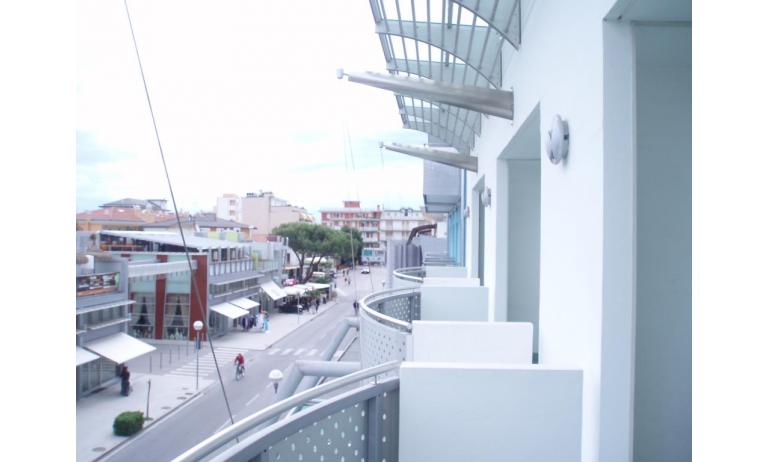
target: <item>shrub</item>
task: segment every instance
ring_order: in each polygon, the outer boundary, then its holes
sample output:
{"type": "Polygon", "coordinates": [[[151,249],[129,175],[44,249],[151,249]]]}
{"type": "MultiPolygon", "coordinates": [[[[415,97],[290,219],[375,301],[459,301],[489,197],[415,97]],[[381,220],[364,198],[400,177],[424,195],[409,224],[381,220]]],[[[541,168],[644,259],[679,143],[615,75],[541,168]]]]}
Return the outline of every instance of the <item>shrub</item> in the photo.
{"type": "Polygon", "coordinates": [[[115,419],[113,425],[113,430],[116,435],[121,436],[130,436],[136,433],[142,429],[144,421],[143,413],[140,411],[127,411],[118,415],[115,419]]]}

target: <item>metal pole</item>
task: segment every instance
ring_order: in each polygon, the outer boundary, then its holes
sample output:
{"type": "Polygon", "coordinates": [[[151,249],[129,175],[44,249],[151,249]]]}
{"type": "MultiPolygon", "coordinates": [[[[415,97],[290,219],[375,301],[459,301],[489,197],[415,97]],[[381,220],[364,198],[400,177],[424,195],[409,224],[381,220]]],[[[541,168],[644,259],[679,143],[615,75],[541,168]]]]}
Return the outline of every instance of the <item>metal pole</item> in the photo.
{"type": "Polygon", "coordinates": [[[151,378],[148,382],[147,401],[145,417],[145,420],[149,420],[151,419],[149,415],[150,396],[151,384],[151,378]]]}
{"type": "Polygon", "coordinates": [[[151,375],[152,371],[152,356],[150,353],[149,358],[149,372],[151,375]]]}
{"type": "Polygon", "coordinates": [[[162,350],[160,350],[159,353],[159,357],[160,359],[159,364],[159,368],[162,369],[162,361],[163,357],[162,350]]]}
{"type": "Polygon", "coordinates": [[[199,380],[199,359],[200,339],[200,331],[196,332],[196,391],[198,390],[199,380]]]}

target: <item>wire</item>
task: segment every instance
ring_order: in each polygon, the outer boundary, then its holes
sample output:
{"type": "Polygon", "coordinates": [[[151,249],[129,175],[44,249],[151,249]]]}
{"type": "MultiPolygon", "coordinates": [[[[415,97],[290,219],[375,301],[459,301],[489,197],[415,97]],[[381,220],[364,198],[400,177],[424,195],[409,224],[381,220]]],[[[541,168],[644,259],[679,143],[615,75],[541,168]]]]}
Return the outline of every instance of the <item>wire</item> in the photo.
{"type": "MultiPolygon", "coordinates": [[[[162,162],[180,234],[190,274],[193,274],[191,260],[178,211],[177,205],[174,194],[159,134],[143,69],[127,2],[127,0],[124,0],[125,8],[133,43],[135,50],[144,89],[162,162]]],[[[221,387],[228,414],[230,418],[230,422],[234,425],[234,420],[224,385],[212,340],[210,335],[206,335],[214,362],[221,387]]],[[[192,288],[200,311],[200,319],[206,319],[205,314],[200,296],[199,289],[194,277],[191,277],[192,288]]]]}

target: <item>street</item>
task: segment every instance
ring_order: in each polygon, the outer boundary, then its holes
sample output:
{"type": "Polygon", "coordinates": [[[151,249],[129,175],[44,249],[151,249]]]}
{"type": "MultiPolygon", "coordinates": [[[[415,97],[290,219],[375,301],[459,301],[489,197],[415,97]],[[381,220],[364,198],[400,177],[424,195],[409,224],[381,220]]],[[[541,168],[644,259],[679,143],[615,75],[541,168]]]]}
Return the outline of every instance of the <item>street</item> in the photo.
{"type": "MultiPolygon", "coordinates": [[[[215,339],[214,345],[233,418],[237,421],[272,404],[274,391],[267,374],[274,369],[280,369],[284,374],[297,359],[319,359],[316,354],[327,347],[341,319],[353,315],[352,302],[376,290],[382,290],[381,282],[384,278],[385,268],[373,266],[371,274],[361,274],[359,269],[352,275],[352,281],[348,286],[341,275],[337,275],[338,303],[330,308],[321,307],[319,316],[311,322],[305,323],[265,351],[249,350],[243,351],[246,361],[246,373],[243,379],[236,381],[231,357],[236,353],[219,354],[215,339]]],[[[220,383],[216,382],[184,407],[148,428],[122,446],[100,458],[111,462],[145,460],[170,460],[207,437],[229,425],[230,421],[220,383]]],[[[355,332],[351,331],[340,345],[341,350],[348,346],[355,338],[355,332]]],[[[341,359],[355,361],[359,360],[357,348],[351,348],[351,355],[346,355],[341,359]]],[[[337,351],[333,359],[338,360],[342,351],[337,351]]],[[[194,375],[189,378],[194,387],[194,375]]],[[[208,377],[216,379],[216,373],[208,377]]],[[[301,316],[314,316],[306,313],[301,316]]]]}

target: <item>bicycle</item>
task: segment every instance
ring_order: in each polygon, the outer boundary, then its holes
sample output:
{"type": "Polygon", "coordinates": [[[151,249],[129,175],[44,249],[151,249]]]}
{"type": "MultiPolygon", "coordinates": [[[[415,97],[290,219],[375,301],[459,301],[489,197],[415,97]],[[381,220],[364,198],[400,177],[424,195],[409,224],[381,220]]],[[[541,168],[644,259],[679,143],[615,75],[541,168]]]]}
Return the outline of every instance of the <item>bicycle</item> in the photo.
{"type": "Polygon", "coordinates": [[[236,364],[236,380],[238,381],[245,376],[245,368],[244,364],[236,364]]]}

